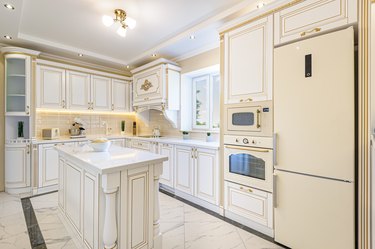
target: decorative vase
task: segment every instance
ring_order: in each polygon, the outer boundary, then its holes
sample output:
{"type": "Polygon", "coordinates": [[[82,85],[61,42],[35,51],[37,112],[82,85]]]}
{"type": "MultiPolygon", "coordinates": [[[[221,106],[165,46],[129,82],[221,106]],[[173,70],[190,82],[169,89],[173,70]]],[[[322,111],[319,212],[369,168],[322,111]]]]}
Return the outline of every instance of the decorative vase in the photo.
{"type": "Polygon", "coordinates": [[[19,139],[25,138],[24,137],[24,123],[23,121],[19,121],[18,124],[18,134],[17,134],[19,139]]]}

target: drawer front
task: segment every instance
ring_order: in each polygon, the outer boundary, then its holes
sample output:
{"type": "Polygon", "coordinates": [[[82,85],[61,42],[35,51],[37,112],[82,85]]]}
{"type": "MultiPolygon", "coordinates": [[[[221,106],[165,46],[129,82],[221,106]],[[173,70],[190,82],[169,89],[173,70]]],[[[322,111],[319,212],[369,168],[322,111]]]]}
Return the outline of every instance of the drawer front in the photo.
{"type": "Polygon", "coordinates": [[[131,147],[136,149],[147,150],[145,151],[150,151],[151,145],[149,142],[136,140],[132,140],[131,145],[132,145],[131,147]]]}
{"type": "Polygon", "coordinates": [[[357,18],[357,13],[356,1],[342,0],[308,0],[301,3],[276,13],[275,14],[275,18],[274,41],[275,45],[302,38],[324,31],[330,30],[356,22],[357,18]]]}
{"type": "Polygon", "coordinates": [[[225,209],[229,211],[252,221],[268,227],[272,228],[272,195],[266,192],[229,182],[225,182],[225,209]]]}
{"type": "Polygon", "coordinates": [[[161,103],[163,100],[163,66],[159,66],[138,74],[133,77],[133,105],[136,106],[145,105],[155,103],[161,103]]]}

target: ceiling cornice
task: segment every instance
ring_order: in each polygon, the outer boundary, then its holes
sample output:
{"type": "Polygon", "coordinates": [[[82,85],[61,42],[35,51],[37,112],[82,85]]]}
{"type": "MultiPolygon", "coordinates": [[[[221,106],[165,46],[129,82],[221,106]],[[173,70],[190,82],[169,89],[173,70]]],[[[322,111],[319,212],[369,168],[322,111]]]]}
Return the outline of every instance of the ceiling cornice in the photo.
{"type": "Polygon", "coordinates": [[[180,56],[176,57],[170,60],[177,62],[188,59],[192,57],[196,56],[203,53],[214,49],[219,47],[220,46],[220,42],[217,42],[210,44],[195,50],[191,51],[180,56]]]}

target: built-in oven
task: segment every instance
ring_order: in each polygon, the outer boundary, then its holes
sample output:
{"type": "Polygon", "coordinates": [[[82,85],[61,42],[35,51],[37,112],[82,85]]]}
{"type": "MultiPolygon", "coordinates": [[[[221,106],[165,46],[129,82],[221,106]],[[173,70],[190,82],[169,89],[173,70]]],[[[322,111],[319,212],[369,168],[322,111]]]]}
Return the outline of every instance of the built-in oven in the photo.
{"type": "Polygon", "coordinates": [[[237,104],[225,105],[224,110],[224,118],[225,122],[224,129],[224,134],[229,135],[237,135],[260,136],[272,136],[272,101],[262,101],[258,102],[245,103],[237,104]]]}
{"type": "Polygon", "coordinates": [[[273,181],[273,141],[272,137],[260,137],[238,136],[232,136],[224,135],[224,180],[241,184],[247,186],[267,191],[272,193],[273,181]]]}

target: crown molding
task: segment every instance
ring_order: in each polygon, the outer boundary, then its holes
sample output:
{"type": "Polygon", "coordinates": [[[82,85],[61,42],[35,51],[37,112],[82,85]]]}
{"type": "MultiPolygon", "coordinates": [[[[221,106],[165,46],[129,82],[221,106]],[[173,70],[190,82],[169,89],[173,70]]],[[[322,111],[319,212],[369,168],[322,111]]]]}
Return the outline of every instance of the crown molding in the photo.
{"type": "Polygon", "coordinates": [[[172,61],[179,62],[190,58],[201,54],[214,49],[219,48],[220,44],[219,40],[218,42],[212,43],[197,49],[189,52],[177,57],[173,58],[172,61]]]}

